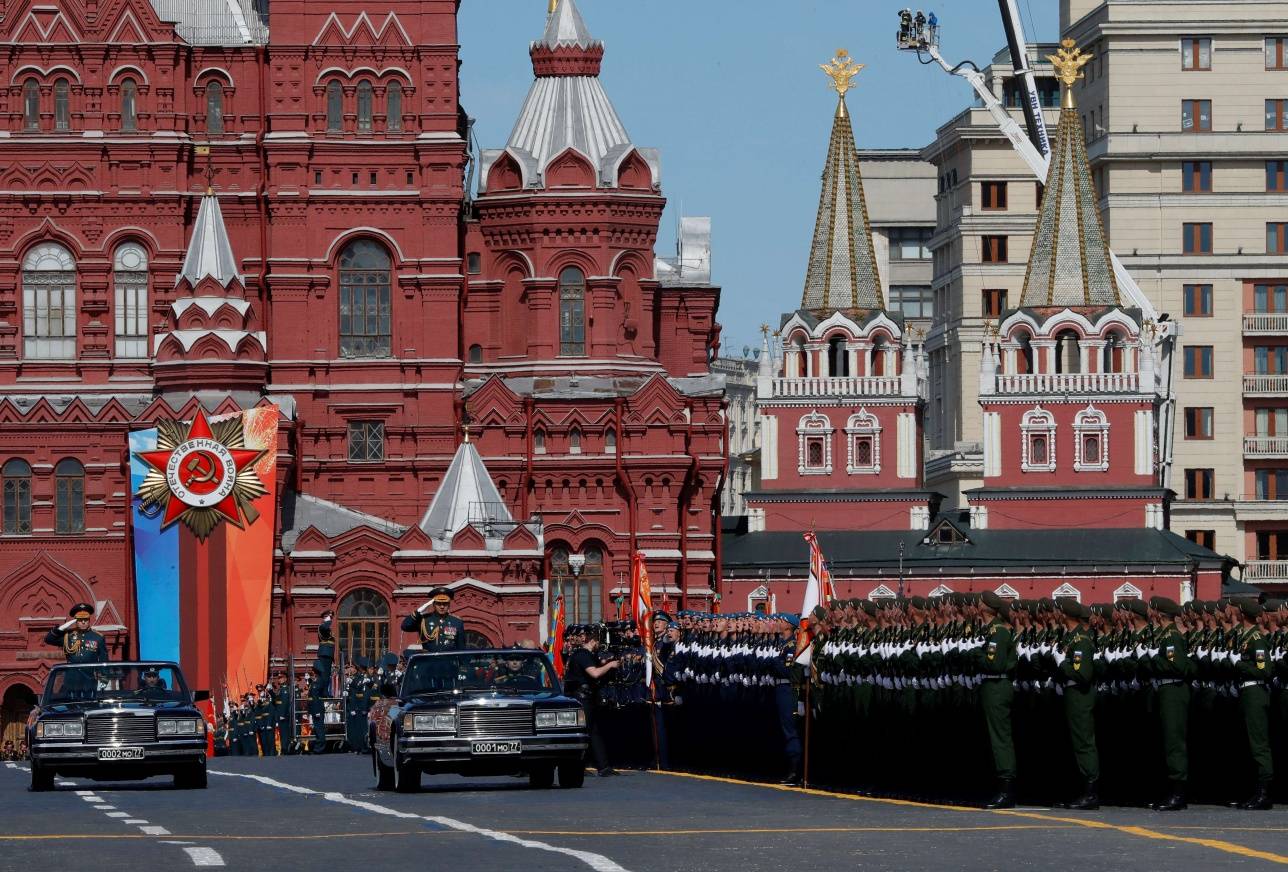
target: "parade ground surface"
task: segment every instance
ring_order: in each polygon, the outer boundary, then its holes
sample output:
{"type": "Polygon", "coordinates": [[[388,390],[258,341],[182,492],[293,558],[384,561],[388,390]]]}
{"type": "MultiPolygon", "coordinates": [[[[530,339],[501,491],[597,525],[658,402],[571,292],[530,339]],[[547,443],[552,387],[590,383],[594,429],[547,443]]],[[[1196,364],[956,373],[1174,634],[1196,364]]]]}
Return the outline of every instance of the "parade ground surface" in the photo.
{"type": "Polygon", "coordinates": [[[177,791],[165,780],[112,784],[61,779],[54,793],[28,793],[25,764],[0,765],[0,869],[176,870],[204,866],[252,870],[525,870],[764,872],[772,870],[876,870],[1167,869],[1172,872],[1288,864],[1288,809],[1258,813],[1203,806],[1170,815],[1139,809],[1108,809],[1092,813],[1028,808],[997,812],[849,796],[680,774],[634,773],[618,778],[589,778],[583,790],[530,790],[522,780],[425,777],[420,793],[376,793],[369,760],[350,755],[262,759],[224,758],[212,761],[207,791],[177,791]]]}

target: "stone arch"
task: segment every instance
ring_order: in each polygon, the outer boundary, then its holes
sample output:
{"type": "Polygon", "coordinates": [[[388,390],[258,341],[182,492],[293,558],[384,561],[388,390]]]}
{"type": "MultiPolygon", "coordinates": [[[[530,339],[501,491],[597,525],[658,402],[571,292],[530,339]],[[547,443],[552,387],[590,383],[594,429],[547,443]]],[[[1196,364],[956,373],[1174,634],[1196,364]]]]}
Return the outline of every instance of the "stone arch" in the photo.
{"type": "Polygon", "coordinates": [[[94,602],[94,593],[87,582],[77,573],[46,553],[41,553],[17,567],[0,581],[0,615],[46,619],[59,624],[72,605],[79,602],[94,602]]]}
{"type": "Polygon", "coordinates": [[[552,159],[547,165],[545,172],[546,188],[573,187],[594,188],[596,183],[596,174],[594,166],[584,155],[570,147],[552,159]]]}

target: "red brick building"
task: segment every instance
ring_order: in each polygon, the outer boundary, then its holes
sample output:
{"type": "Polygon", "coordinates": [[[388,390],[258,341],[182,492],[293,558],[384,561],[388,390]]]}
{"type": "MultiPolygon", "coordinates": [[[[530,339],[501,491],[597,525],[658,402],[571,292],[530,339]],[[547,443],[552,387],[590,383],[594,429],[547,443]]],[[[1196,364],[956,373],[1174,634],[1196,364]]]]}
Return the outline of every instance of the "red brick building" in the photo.
{"type": "Polygon", "coordinates": [[[42,650],[41,638],[76,599],[101,602],[100,624],[121,654],[131,650],[132,592],[127,433],[163,418],[236,411],[269,401],[282,408],[272,655],[304,657],[321,611],[339,606],[344,644],[356,651],[403,644],[397,621],[436,584],[452,585],[468,630],[495,644],[536,637],[543,578],[568,593],[569,618],[592,620],[608,609],[635,547],[648,554],[655,588],[705,602],[717,565],[713,507],[725,465],[723,388],[707,366],[718,344],[717,298],[704,258],[654,264],[653,248],[664,203],[656,152],[634,145],[597,77],[605,48],[592,38],[574,0],[563,0],[531,50],[536,80],[509,142],[480,156],[478,197],[466,191],[466,117],[459,102],[456,0],[275,0],[263,16],[249,0],[62,0],[0,0],[0,49],[7,74],[0,86],[0,470],[3,476],[3,537],[0,541],[0,695],[9,721],[59,652],[42,650]]]}
{"type": "Polygon", "coordinates": [[[886,308],[871,243],[859,164],[841,87],[801,309],[782,320],[783,360],[779,373],[766,363],[757,386],[763,433],[761,490],[746,496],[750,512],[744,524],[729,524],[724,539],[721,591],[727,611],[800,608],[809,558],[801,531],[816,529],[840,597],[876,598],[990,590],[1009,598],[1074,597],[1087,602],[1165,595],[1181,601],[1219,596],[1230,561],[1167,530],[1171,492],[1160,486],[1155,434],[1161,397],[1151,324],[1121,302],[1101,223],[1078,116],[1071,107],[1062,112],[1021,304],[986,332],[979,376],[984,432],[984,486],[965,493],[969,504],[941,511],[942,496],[925,490],[921,445],[925,368],[918,344],[886,308]]]}

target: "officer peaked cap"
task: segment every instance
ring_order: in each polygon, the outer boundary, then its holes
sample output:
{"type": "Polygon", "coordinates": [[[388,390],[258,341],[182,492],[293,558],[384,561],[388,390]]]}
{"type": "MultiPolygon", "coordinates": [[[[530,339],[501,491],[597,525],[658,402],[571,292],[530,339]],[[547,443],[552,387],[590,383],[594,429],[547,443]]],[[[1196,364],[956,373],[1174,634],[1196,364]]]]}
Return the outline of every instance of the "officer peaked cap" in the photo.
{"type": "Polygon", "coordinates": [[[70,609],[69,616],[73,618],[86,617],[94,616],[95,610],[92,604],[82,602],[75,605],[70,609]]]}
{"type": "Polygon", "coordinates": [[[986,591],[982,593],[981,602],[986,606],[996,611],[1004,611],[1007,607],[1007,601],[993,591],[986,591]]]}
{"type": "Polygon", "coordinates": [[[1139,599],[1132,598],[1122,601],[1121,606],[1126,610],[1140,617],[1148,617],[1148,608],[1145,602],[1139,599]]]}
{"type": "Polygon", "coordinates": [[[1089,612],[1086,606],[1085,606],[1072,597],[1059,599],[1058,604],[1060,609],[1064,615],[1079,619],[1084,619],[1089,617],[1089,612]]]}
{"type": "Polygon", "coordinates": [[[1160,596],[1153,596],[1150,601],[1150,607],[1159,612],[1169,616],[1179,616],[1182,612],[1182,608],[1179,603],[1169,598],[1160,596]]]}
{"type": "Polygon", "coordinates": [[[448,587],[440,586],[430,590],[430,598],[431,602],[436,602],[443,598],[450,602],[454,598],[454,594],[448,587]]]}
{"type": "Polygon", "coordinates": [[[1252,600],[1241,600],[1238,605],[1243,614],[1247,618],[1254,618],[1260,616],[1264,610],[1260,604],[1252,600]]]}

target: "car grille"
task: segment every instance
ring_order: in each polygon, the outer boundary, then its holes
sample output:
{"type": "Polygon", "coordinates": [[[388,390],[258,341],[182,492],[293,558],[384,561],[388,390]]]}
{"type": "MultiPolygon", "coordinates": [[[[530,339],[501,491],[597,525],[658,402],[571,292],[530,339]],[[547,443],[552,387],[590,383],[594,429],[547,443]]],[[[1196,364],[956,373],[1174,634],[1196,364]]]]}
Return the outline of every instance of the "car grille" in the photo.
{"type": "Polygon", "coordinates": [[[458,735],[464,738],[526,736],[533,735],[533,709],[529,707],[515,707],[513,708],[460,708],[458,714],[458,735]]]}
{"type": "Polygon", "coordinates": [[[87,718],[86,731],[86,742],[97,744],[125,744],[155,741],[155,718],[150,714],[146,716],[100,715],[87,718]]]}

